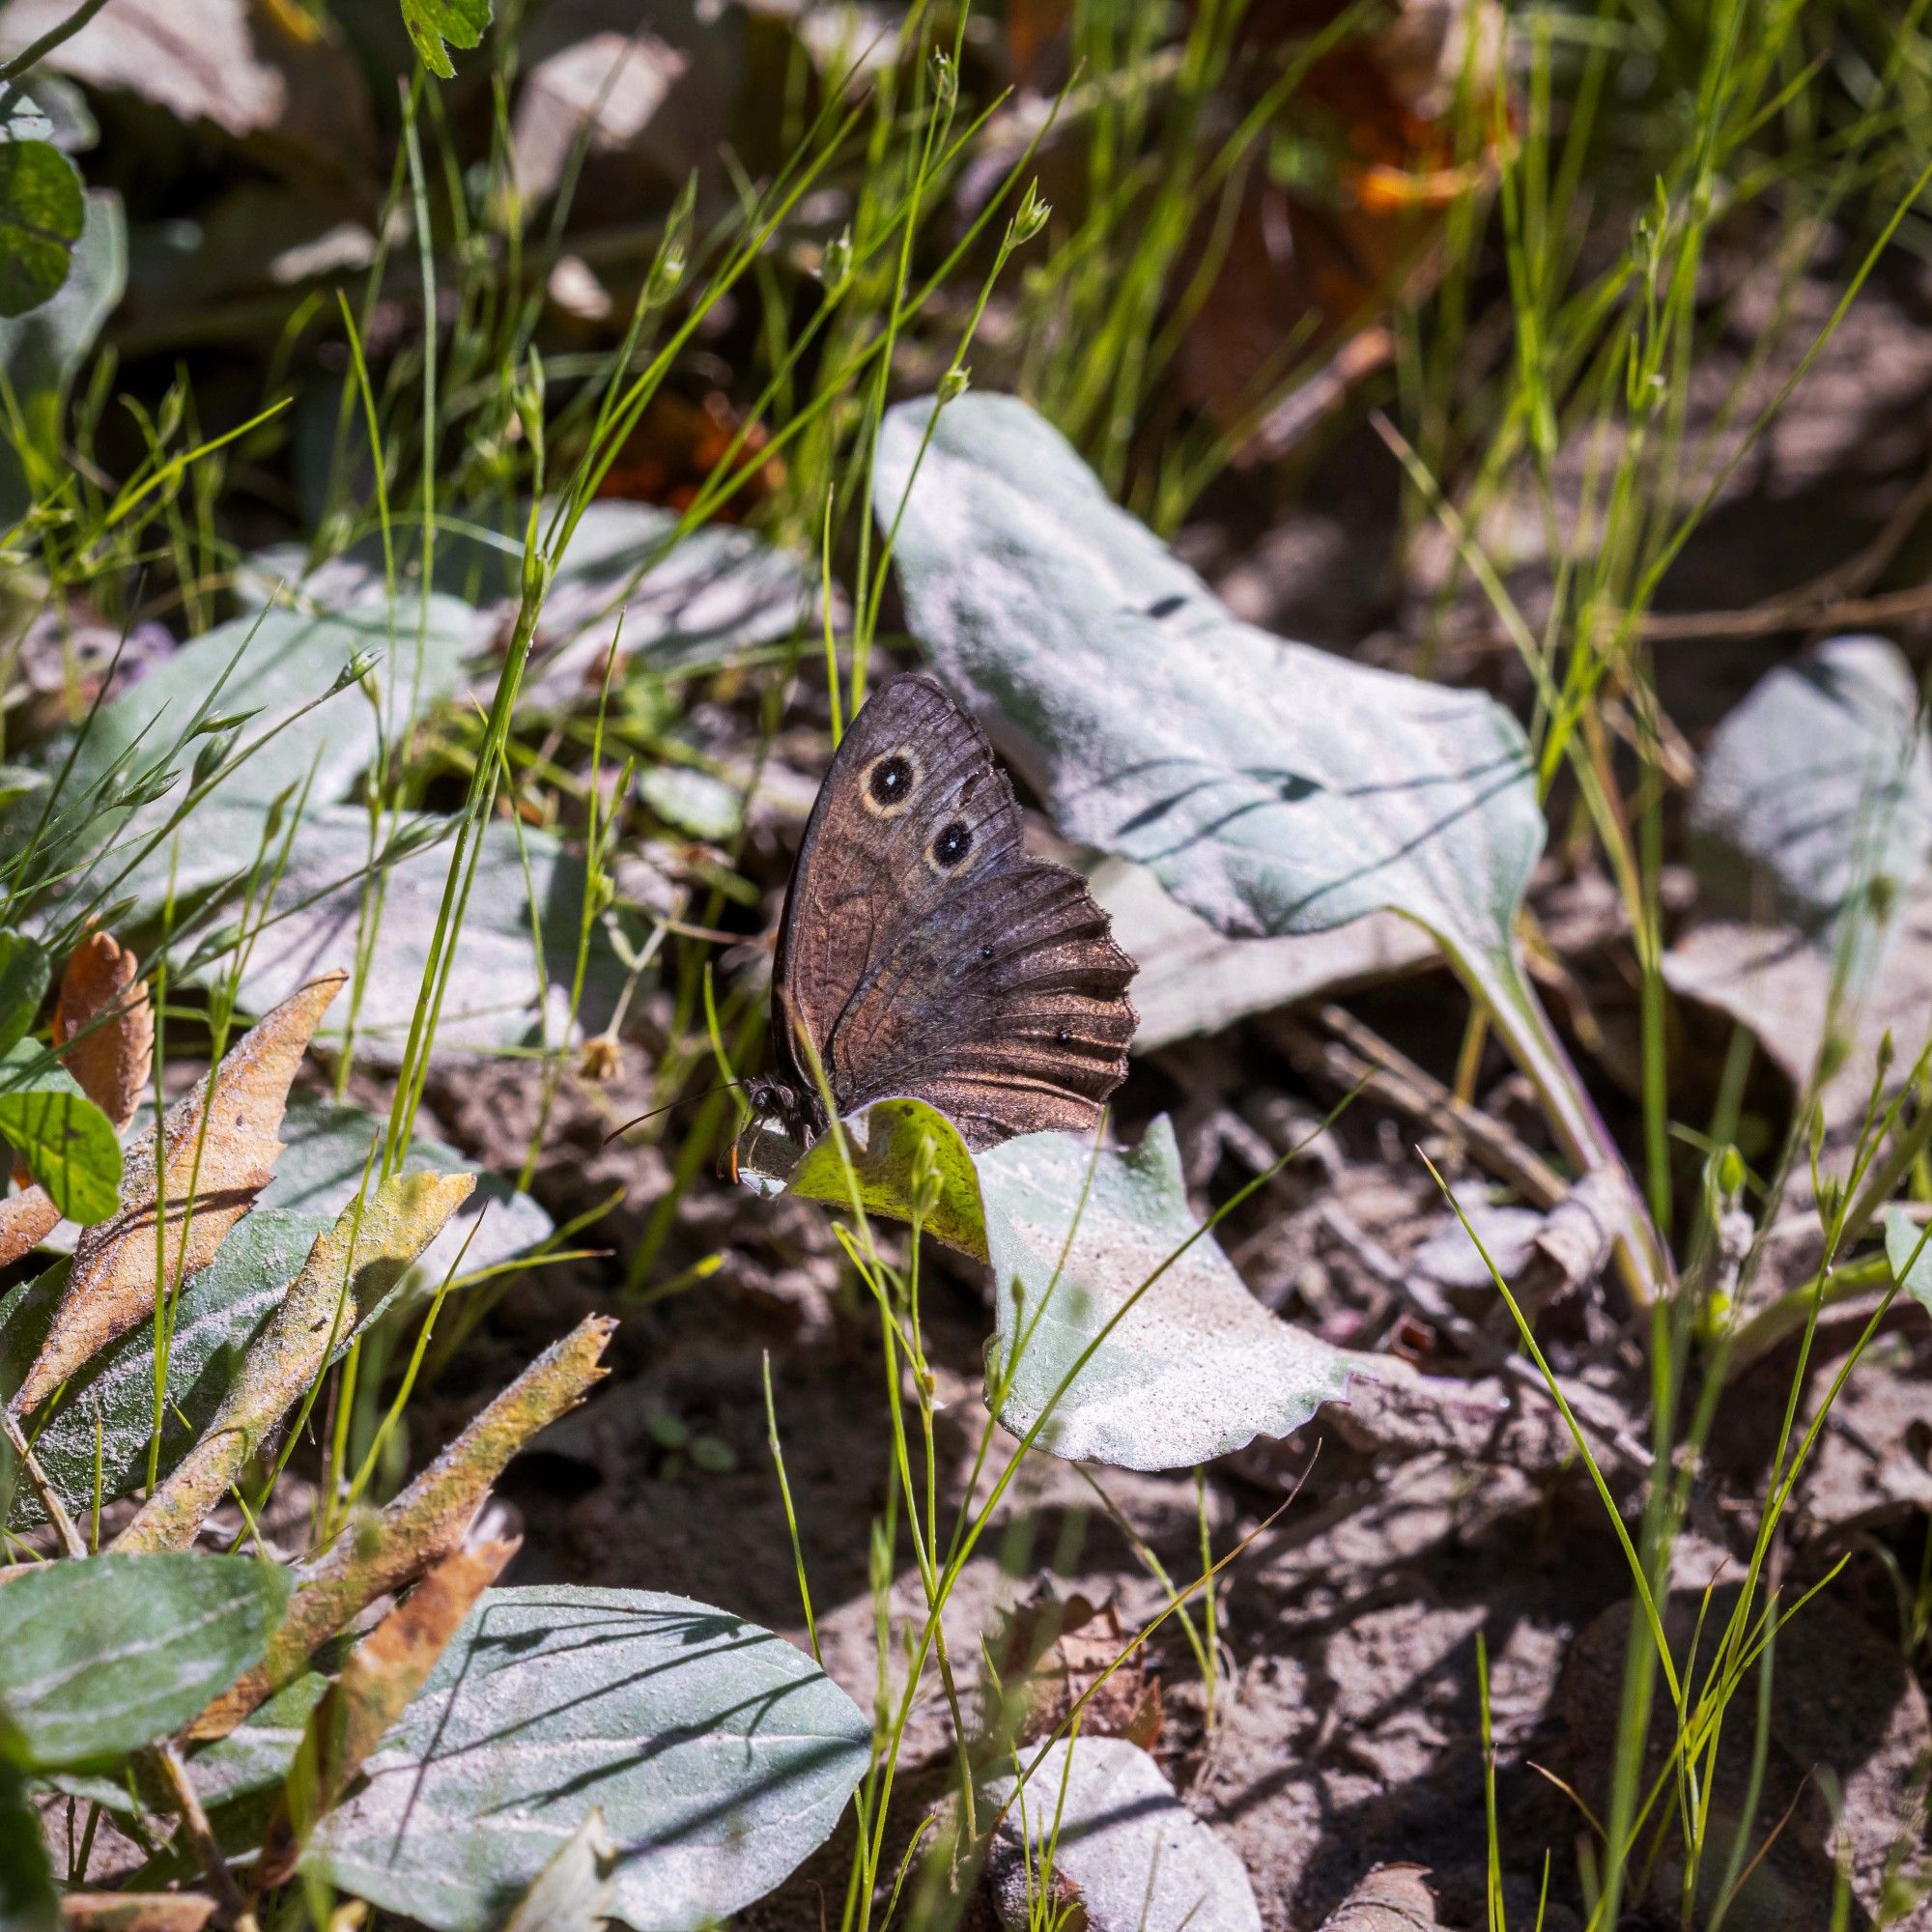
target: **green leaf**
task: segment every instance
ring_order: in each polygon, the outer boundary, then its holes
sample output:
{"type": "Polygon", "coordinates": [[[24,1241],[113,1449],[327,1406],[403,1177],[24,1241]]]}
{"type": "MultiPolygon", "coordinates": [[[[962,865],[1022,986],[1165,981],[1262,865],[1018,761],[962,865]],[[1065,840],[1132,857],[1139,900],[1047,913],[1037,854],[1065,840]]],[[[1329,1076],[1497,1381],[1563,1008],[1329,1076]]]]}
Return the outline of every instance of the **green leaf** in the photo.
{"type": "Polygon", "coordinates": [[[491,0],[400,0],[402,20],[426,69],[442,79],[452,78],[455,72],[446,46],[467,50],[477,46],[492,18],[491,0]]]}
{"type": "Polygon", "coordinates": [[[30,1803],[25,1776],[28,1760],[25,1738],[5,1708],[0,1705],[0,1925],[12,1932],[57,1932],[61,1916],[58,1896],[39,1820],[30,1803]]]}
{"type": "Polygon", "coordinates": [[[84,228],[64,285],[53,298],[15,320],[0,322],[0,364],[20,412],[17,424],[9,412],[0,435],[0,524],[12,524],[24,514],[32,497],[27,478],[31,472],[43,493],[55,489],[67,473],[62,452],[62,422],[72,381],[124,291],[127,277],[127,233],[119,197],[103,190],[86,196],[84,228]]]}
{"type": "Polygon", "coordinates": [[[339,1888],[443,1932],[479,1932],[498,1924],[597,1806],[616,1848],[611,1912],[630,1925],[677,1932],[721,1920],[769,1890],[830,1833],[869,1758],[869,1725],[851,1700],[806,1657],[772,1634],[728,1613],[670,1596],[623,1590],[552,1586],[489,1591],[448,1647],[419,1694],[367,1764],[365,1786],[322,1823],[302,1864],[339,1888]]]}
{"type": "Polygon", "coordinates": [[[36,1180],[43,1186],[65,1217],[84,1226],[107,1219],[119,1208],[123,1154],[112,1123],[60,1065],[32,1041],[20,1040],[8,1050],[0,1064],[0,1076],[13,1082],[0,1090],[0,1136],[18,1152],[36,1180]]]}
{"type": "Polygon", "coordinates": [[[51,968],[44,951],[32,938],[17,932],[0,933],[0,1053],[9,1053],[33,1026],[49,981],[51,968]]]}
{"type": "Polygon", "coordinates": [[[989,1385],[1007,1390],[997,1412],[1008,1429],[1022,1435],[1044,1418],[1037,1445],[1063,1457],[1149,1470],[1192,1466],[1237,1448],[1261,1435],[1285,1436],[1305,1423],[1321,1405],[1343,1396],[1351,1373],[1374,1373],[1373,1358],[1342,1350],[1283,1321],[1256,1301],[1211,1235],[1202,1235],[1190,1208],[1172,1127],[1163,1116],[1131,1151],[1101,1150],[1071,1134],[1038,1133],[1009,1141],[978,1157],[996,1296],[997,1333],[989,1349],[989,1385]]]}
{"type": "Polygon", "coordinates": [[[287,1605],[293,1583],[289,1572],[252,1558],[171,1552],[148,1557],[105,1555],[37,1566],[0,1584],[0,1620],[10,1634],[0,1653],[0,1695],[17,1722],[36,1769],[105,1764],[173,1732],[227,1688],[263,1653],[287,1605]]]}
{"type": "Polygon", "coordinates": [[[1546,834],[1532,763],[1518,723],[1487,694],[1443,688],[1282,639],[1236,618],[1151,531],[1118,507],[1065,439],[1023,402],[999,394],[967,394],[934,416],[930,398],[890,412],[880,437],[875,494],[882,525],[898,524],[894,555],[913,631],[1073,840],[1150,867],[1173,895],[1231,937],[1313,933],[1389,908],[1427,927],[1501,1006],[1514,996],[1514,922],[1546,834]]]}
{"type": "MultiPolygon", "coordinates": [[[[217,1409],[242,1352],[299,1271],[313,1242],[334,1217],[258,1208],[230,1234],[208,1266],[189,1279],[179,1298],[168,1356],[166,1418],[159,1468],[166,1475],[217,1409]]],[[[71,1511],[84,1519],[94,1507],[98,1417],[103,1502],[145,1483],[156,1402],[153,1324],[143,1324],[99,1352],[72,1380],[52,1418],[39,1432],[35,1446],[46,1473],[71,1511]]],[[[63,1261],[0,1301],[0,1399],[18,1388],[46,1336],[69,1271],[63,1261]]],[[[14,1497],[11,1525],[23,1529],[43,1520],[30,1485],[20,1484],[14,1497]]]]}
{"type": "Polygon", "coordinates": [[[74,250],[85,227],[85,200],[79,176],[71,161],[47,139],[30,139],[0,142],[0,315],[12,320],[43,305],[58,293],[69,276],[74,250]]]}

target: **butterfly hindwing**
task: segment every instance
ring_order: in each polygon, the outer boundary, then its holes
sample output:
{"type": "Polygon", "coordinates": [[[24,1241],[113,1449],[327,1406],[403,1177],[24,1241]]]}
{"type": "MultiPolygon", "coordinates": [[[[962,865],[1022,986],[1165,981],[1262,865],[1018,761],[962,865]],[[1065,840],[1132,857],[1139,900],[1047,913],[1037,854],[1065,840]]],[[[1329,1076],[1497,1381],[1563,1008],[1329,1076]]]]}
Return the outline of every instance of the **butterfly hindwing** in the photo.
{"type": "Polygon", "coordinates": [[[880,687],[843,738],[807,827],[781,923],[774,990],[774,1045],[781,1084],[799,1093],[808,1123],[823,1126],[810,1077],[790,1046],[787,1012],[810,1033],[841,1113],[892,1094],[923,1098],[948,1115],[974,1148],[1046,1126],[1089,1130],[1122,1077],[1136,1018],[1126,989],[1135,970],[1079,875],[1026,854],[1013,791],[983,734],[932,679],[914,673],[880,687]]]}

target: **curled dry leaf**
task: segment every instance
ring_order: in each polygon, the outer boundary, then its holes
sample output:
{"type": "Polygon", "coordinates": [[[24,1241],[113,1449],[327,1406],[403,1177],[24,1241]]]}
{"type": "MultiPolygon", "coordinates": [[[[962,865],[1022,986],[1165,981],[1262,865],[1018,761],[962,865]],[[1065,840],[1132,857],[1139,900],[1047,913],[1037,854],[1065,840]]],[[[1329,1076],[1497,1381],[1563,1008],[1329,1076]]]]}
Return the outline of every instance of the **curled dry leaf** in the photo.
{"type": "Polygon", "coordinates": [[[1321,1932],[1435,1932],[1437,1925],[1434,1896],[1424,1881],[1429,1867],[1405,1862],[1378,1865],[1356,1886],[1346,1900],[1324,1920],[1321,1932]]]}
{"type": "Polygon", "coordinates": [[[134,1117],[151,1073],[155,1032],[152,1006],[133,952],[105,932],[94,932],[72,951],[63,974],[53,1022],[53,1039],[63,1063],[82,1089],[120,1132],[134,1117]]]}
{"type": "Polygon", "coordinates": [[[375,1599],[405,1584],[456,1548],[499,1472],[531,1437],[571,1408],[606,1372],[598,1361],[616,1324],[610,1317],[589,1317],[537,1358],[388,1506],[302,1571],[290,1610],[261,1661],[186,1728],[187,1740],[223,1737],[303,1665],[312,1652],[375,1599]]]}
{"type": "Polygon", "coordinates": [[[403,1604],[391,1610],[359,1645],[311,1715],[298,1753],[298,1773],[285,1781],[283,1806],[270,1828],[258,1866],[268,1884],[285,1883],[315,1821],[331,1808],[419,1689],[485,1589],[495,1581],[519,1548],[521,1539],[492,1540],[473,1549],[459,1549],[433,1568],[403,1604]],[[288,1809],[290,1795],[301,1793],[302,1811],[288,1809]]]}
{"type": "Polygon", "coordinates": [[[67,1893],[61,1900],[61,1921],[65,1932],[201,1932],[215,1911],[214,1900],[189,1892],[141,1893],[84,1891],[67,1893]]]}
{"type": "Polygon", "coordinates": [[[291,1083],[321,1015],[347,980],[338,973],[312,981],[270,1012],[226,1055],[213,1074],[169,1109],[162,1122],[159,1158],[152,1129],[129,1148],[125,1166],[127,1194],[119,1213],[84,1232],[75,1251],[67,1289],[45,1342],[11,1406],[14,1413],[28,1413],[99,1350],[153,1313],[156,1297],[157,1192],[164,1225],[165,1278],[170,1292],[208,1264],[233,1228],[250,1210],[283,1146],[276,1136],[291,1083]],[[158,1191],[154,1181],[157,1165],[166,1185],[158,1191]]]}
{"type": "Polygon", "coordinates": [[[44,1187],[29,1186],[0,1202],[0,1266],[10,1264],[25,1254],[53,1231],[63,1217],[44,1187]]]}
{"type": "Polygon", "coordinates": [[[116,1549],[137,1551],[186,1547],[245,1462],[323,1369],[333,1349],[392,1289],[473,1190],[474,1176],[421,1173],[396,1177],[346,1209],[333,1227],[318,1237],[301,1271],[255,1343],[198,1444],[147,1502],[115,1542],[116,1549]]]}
{"type": "Polygon", "coordinates": [[[1000,1735],[1004,1717],[1016,1743],[1036,1743],[1061,1732],[1079,1708],[1081,1735],[1122,1738],[1151,1750],[1159,1734],[1164,1707],[1159,1681],[1111,1601],[1096,1605],[1078,1593],[1062,1601],[1049,1589],[1016,1609],[1004,1625],[996,1644],[1000,1688],[984,1684],[986,1729],[1000,1735]]]}

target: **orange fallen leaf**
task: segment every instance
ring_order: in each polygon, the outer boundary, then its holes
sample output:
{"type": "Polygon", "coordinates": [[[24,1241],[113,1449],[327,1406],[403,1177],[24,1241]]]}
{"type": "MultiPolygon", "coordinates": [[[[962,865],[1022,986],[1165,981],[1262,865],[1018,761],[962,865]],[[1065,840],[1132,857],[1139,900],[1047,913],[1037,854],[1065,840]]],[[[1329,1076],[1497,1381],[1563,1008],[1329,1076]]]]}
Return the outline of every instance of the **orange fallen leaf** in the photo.
{"type": "Polygon", "coordinates": [[[68,1071],[120,1132],[133,1120],[151,1073],[155,1032],[153,1011],[146,986],[139,980],[136,955],[107,933],[96,931],[74,948],[63,974],[52,1026],[53,1041],[68,1071]]]}
{"type": "Polygon", "coordinates": [[[61,1900],[63,1932],[200,1932],[215,1912],[214,1900],[190,1892],[142,1893],[82,1891],[66,1893],[61,1900]]]}
{"type": "Polygon", "coordinates": [[[32,1184],[0,1202],[0,1267],[10,1264],[28,1252],[50,1233],[63,1217],[44,1188],[32,1184]]]}
{"type": "Polygon", "coordinates": [[[616,1325],[612,1318],[588,1317],[541,1355],[488,1406],[407,1489],[374,1518],[353,1525],[330,1550],[305,1567],[284,1622],[271,1640],[265,1657],[185,1728],[184,1740],[198,1741],[225,1736],[304,1665],[311,1653],[379,1597],[395,1590],[456,1549],[501,1470],[529,1438],[573,1407],[606,1372],[598,1362],[616,1325]]]}
{"type": "Polygon", "coordinates": [[[186,1548],[246,1461],[322,1371],[333,1347],[388,1293],[473,1190],[474,1176],[433,1173],[397,1176],[345,1210],[334,1227],[318,1236],[299,1273],[250,1350],[200,1440],[114,1541],[114,1550],[138,1552],[186,1548]]]}
{"type": "Polygon", "coordinates": [[[271,1010],[163,1118],[158,1146],[153,1127],[128,1149],[124,1166],[124,1205],[114,1216],[83,1231],[46,1340],[10,1407],[26,1415],[101,1349],[154,1313],[157,1271],[171,1293],[211,1261],[231,1231],[251,1208],[283,1148],[277,1136],[290,1086],[320,1017],[348,977],[340,973],[315,980],[271,1010]],[[165,1264],[157,1268],[157,1201],[165,1264]]]}

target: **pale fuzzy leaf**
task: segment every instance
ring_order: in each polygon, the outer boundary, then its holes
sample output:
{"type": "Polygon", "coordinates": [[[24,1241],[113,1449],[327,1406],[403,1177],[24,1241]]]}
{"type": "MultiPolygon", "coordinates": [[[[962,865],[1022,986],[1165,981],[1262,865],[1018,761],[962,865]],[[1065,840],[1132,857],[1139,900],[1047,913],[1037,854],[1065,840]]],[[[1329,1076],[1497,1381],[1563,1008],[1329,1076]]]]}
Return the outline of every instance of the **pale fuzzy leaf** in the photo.
{"type": "Polygon", "coordinates": [[[1690,803],[1691,848],[1704,910],[1766,923],[1794,923],[1811,931],[1827,932],[1853,897],[1880,879],[1893,898],[1919,883],[1932,857],[1932,750],[1918,724],[1918,681],[1898,647],[1877,637],[1845,636],[1830,639],[1768,673],[1719,725],[1706,752],[1690,803]]]}
{"type": "Polygon", "coordinates": [[[94,932],[75,946],[63,973],[51,1032],[63,1064],[119,1132],[126,1129],[139,1106],[151,1073],[155,1032],[153,1011],[146,986],[139,980],[136,955],[106,932],[94,932]]]}
{"type": "Polygon", "coordinates": [[[1884,1212],[1884,1233],[1888,1262],[1897,1282],[1932,1314],[1932,1239],[1927,1238],[1927,1228],[1893,1206],[1884,1212]]]}
{"type": "MultiPolygon", "coordinates": [[[[168,1357],[167,1397],[158,1470],[168,1473],[209,1424],[250,1341],[281,1299],[326,1221],[266,1209],[243,1222],[204,1271],[186,1285],[177,1305],[168,1357]]],[[[104,1349],[75,1376],[51,1419],[36,1430],[36,1453],[66,1505],[79,1519],[91,1513],[96,1488],[97,1417],[102,1501],[117,1499],[147,1481],[148,1450],[155,1420],[155,1359],[152,1319],[104,1349]]],[[[60,1262],[0,1302],[0,1390],[13,1385],[40,1351],[64,1288],[71,1264],[60,1262]]],[[[43,1520],[30,1485],[21,1484],[14,1496],[10,1524],[24,1529],[43,1520]]]]}
{"type": "Polygon", "coordinates": [[[755,645],[789,639],[811,605],[816,577],[798,558],[747,528],[710,524],[673,538],[679,519],[657,506],[607,498],[589,505],[566,549],[542,612],[537,646],[523,686],[522,702],[547,703],[594,701],[604,661],[614,645],[626,659],[657,666],[686,668],[729,661],[755,645]]]}
{"type": "Polygon", "coordinates": [[[320,1016],[345,981],[337,975],[310,982],[270,1012],[229,1051],[211,1080],[201,1080],[162,1122],[160,1163],[165,1189],[156,1188],[156,1153],[152,1131],[128,1150],[123,1208],[85,1233],[77,1245],[61,1304],[46,1342],[11,1405],[16,1413],[28,1413],[101,1349],[153,1312],[156,1294],[157,1198],[166,1226],[164,1277],[171,1291],[208,1264],[233,1227],[249,1211],[282,1147],[276,1136],[288,1091],[320,1016]]]}
{"type": "Polygon", "coordinates": [[[472,1190],[473,1177],[418,1174],[394,1177],[344,1210],[334,1227],[318,1236],[301,1270],[242,1363],[205,1435],[116,1539],[114,1548],[130,1551],[185,1547],[250,1458],[321,1374],[332,1351],[368,1321],[394,1293],[403,1275],[472,1190]]]}
{"type": "Polygon", "coordinates": [[[922,459],[932,402],[905,403],[889,413],[879,441],[875,497],[884,526],[898,518],[895,558],[913,631],[1072,840],[1151,867],[1166,889],[1222,932],[1235,937],[1321,931],[1389,908],[1427,926],[1476,973],[1510,953],[1513,923],[1546,831],[1526,744],[1515,720],[1486,694],[1438,687],[1281,639],[1236,619],[1148,529],[1116,506],[1065,440],[1021,401],[971,393],[943,409],[922,459]]]}
{"type": "MultiPolygon", "coordinates": [[[[203,121],[275,155],[358,180],[365,174],[375,139],[366,87],[358,66],[326,31],[298,33],[273,13],[259,14],[243,0],[120,0],[49,53],[47,64],[97,90],[131,93],[185,122],[203,121]]],[[[0,22],[0,39],[12,52],[71,16],[73,10],[57,0],[13,0],[0,22]]]]}
{"type": "MultiPolygon", "coordinates": [[[[387,1122],[358,1107],[299,1094],[293,1095],[281,1130],[286,1148],[257,1206],[327,1215],[337,1214],[355,1198],[374,1148],[379,1164],[387,1122]]],[[[439,1282],[461,1258],[464,1272],[485,1268],[529,1252],[553,1235],[554,1223],[537,1202],[497,1174],[477,1176],[475,1189],[419,1259],[418,1279],[439,1282]]],[[[419,1129],[412,1136],[403,1172],[466,1173],[472,1164],[454,1149],[419,1129]]]]}
{"type": "Polygon", "coordinates": [[[1374,1358],[1349,1353],[1283,1322],[1255,1300],[1210,1234],[1203,1236],[1188,1207],[1172,1127],[1162,1117],[1131,1151],[1098,1150],[1081,1137],[1054,1132],[1021,1136],[978,1156],[999,1325],[988,1354],[989,1386],[1009,1381],[999,1420],[1021,1435],[1044,1419],[1037,1445],[1064,1458],[1146,1469],[1190,1467],[1238,1448],[1260,1435],[1283,1436],[1303,1425],[1321,1404],[1343,1396],[1351,1374],[1374,1374],[1374,1358]]]}
{"type": "Polygon", "coordinates": [[[220,1738],[302,1669],[314,1651],[378,1597],[401,1587],[456,1548],[501,1470],[532,1436],[574,1406],[605,1373],[598,1361],[616,1324],[611,1318],[588,1317],[535,1360],[473,1420],[402,1493],[304,1569],[289,1612],[262,1662],[196,1719],[186,1734],[196,1739],[220,1738]]]}
{"type": "Polygon", "coordinates": [[[990,1779],[980,1802],[989,1814],[1006,1805],[989,1857],[989,1874],[1002,1923],[1011,1932],[1026,1932],[1057,1918],[1056,1906],[1077,1903],[1089,1932],[1260,1932],[1262,1918],[1245,1870],[1236,1855],[1184,1806],[1151,1756],[1123,1739],[1083,1737],[1022,1755],[1023,1786],[1018,1775],[990,1779]]]}
{"type": "Polygon", "coordinates": [[[1932,1032],[1932,751],[1918,721],[1917,680],[1897,648],[1877,638],[1842,636],[1768,673],[1715,732],[1691,800],[1690,820],[1702,916],[1663,958],[1663,978],[1675,993],[1724,1013],[1755,1034],[1764,1051],[1802,1093],[1822,1074],[1819,1095],[1828,1128],[1846,1129],[1863,1116],[1887,1034],[1892,1037],[1894,1079],[1903,1078],[1932,1032]]]}
{"type": "Polygon", "coordinates": [[[613,1914],[642,1932],[685,1932],[721,1919],[768,1891],[829,1834],[869,1759],[869,1723],[808,1658],[773,1634],[723,1610],[654,1593],[554,1586],[489,1592],[368,1768],[365,1786],[323,1823],[302,1865],[341,1888],[444,1932],[482,1932],[496,1924],[597,1805],[617,1846],[613,1914]]]}
{"type": "Polygon", "coordinates": [[[290,1598],[290,1574],[252,1557],[171,1553],[147,1556],[107,1555],[38,1566],[0,1584],[0,1619],[10,1634],[0,1649],[0,1698],[23,1734],[33,1763],[47,1768],[106,1762],[165,1736],[229,1686],[264,1649],[290,1598]]]}
{"type": "Polygon", "coordinates": [[[1422,928],[1391,912],[1371,913],[1333,931],[1270,938],[1229,939],[1165,890],[1148,867],[1109,859],[1098,867],[1089,880],[1095,896],[1111,918],[1115,939],[1138,964],[1131,994],[1140,1019],[1131,1050],[1145,1054],[1182,1039],[1217,1032],[1247,1016],[1387,979],[1432,961],[1436,950],[1422,928]]]}
{"type": "MultiPolygon", "coordinates": [[[[483,832],[478,866],[436,1034],[438,1051],[491,1050],[566,1038],[584,888],[582,863],[548,834],[493,821],[483,832]],[[532,927],[543,935],[541,958],[532,927]]],[[[282,998],[327,964],[355,955],[369,852],[366,815],[351,807],[316,812],[301,825],[274,902],[278,917],[254,941],[242,968],[242,999],[256,1010],[282,998]]],[[[379,935],[361,986],[355,1040],[358,1060],[381,1066],[398,1065],[422,1000],[422,981],[452,857],[446,840],[404,858],[387,871],[379,935]]],[[[622,977],[601,925],[593,925],[579,1033],[600,1029],[613,1007],[622,977]]],[[[351,1005],[345,1000],[325,1038],[340,1038],[351,1005]]]]}
{"type": "Polygon", "coordinates": [[[610,1918],[614,1890],[613,1872],[618,1851],[599,1808],[594,1807],[533,1881],[506,1921],[504,1932],[594,1932],[610,1918]]]}

